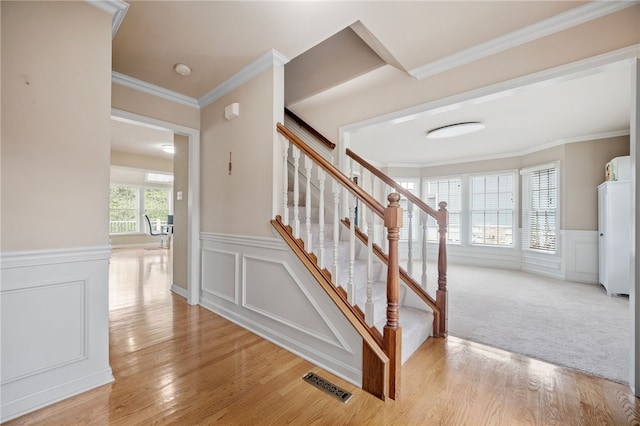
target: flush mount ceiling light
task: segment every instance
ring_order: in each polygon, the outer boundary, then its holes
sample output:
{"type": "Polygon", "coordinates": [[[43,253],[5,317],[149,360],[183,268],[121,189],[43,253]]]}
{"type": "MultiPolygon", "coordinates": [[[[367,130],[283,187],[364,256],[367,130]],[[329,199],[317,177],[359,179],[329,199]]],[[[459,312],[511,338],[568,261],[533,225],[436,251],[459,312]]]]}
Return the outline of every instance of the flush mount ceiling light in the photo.
{"type": "Polygon", "coordinates": [[[167,153],[173,154],[175,153],[175,149],[174,145],[168,144],[164,145],[161,146],[162,150],[167,153]]]}
{"type": "Polygon", "coordinates": [[[188,65],[180,63],[176,63],[174,67],[175,72],[183,76],[189,76],[191,73],[191,69],[188,65]]]}
{"type": "Polygon", "coordinates": [[[428,131],[426,137],[429,139],[435,139],[452,137],[470,133],[484,129],[484,124],[477,122],[461,122],[436,128],[428,131]]]}

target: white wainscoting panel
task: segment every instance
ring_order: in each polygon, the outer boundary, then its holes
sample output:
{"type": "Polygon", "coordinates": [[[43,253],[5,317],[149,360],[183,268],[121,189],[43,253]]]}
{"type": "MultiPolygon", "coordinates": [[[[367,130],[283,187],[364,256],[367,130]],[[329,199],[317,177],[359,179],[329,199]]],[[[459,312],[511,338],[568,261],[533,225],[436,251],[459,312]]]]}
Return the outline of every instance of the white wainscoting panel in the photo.
{"type": "Polygon", "coordinates": [[[202,247],[202,293],[211,296],[221,298],[235,304],[239,304],[239,277],[238,273],[240,253],[219,249],[202,247]]]}
{"type": "Polygon", "coordinates": [[[264,238],[201,233],[202,251],[202,288],[201,305],[226,318],[356,385],[361,387],[362,377],[362,339],[315,280],[280,238],[264,238]],[[232,288],[237,290],[235,300],[229,296],[232,288]]]}
{"type": "Polygon", "coordinates": [[[90,389],[113,381],[109,360],[108,283],[108,269],[110,250],[109,246],[30,252],[1,253],[1,271],[0,299],[2,320],[1,341],[1,420],[5,421],[90,389]]]}
{"type": "Polygon", "coordinates": [[[598,235],[598,231],[582,231],[568,230],[561,233],[564,242],[566,266],[566,280],[594,284],[598,285],[598,255],[598,246],[599,240],[598,235]]]}

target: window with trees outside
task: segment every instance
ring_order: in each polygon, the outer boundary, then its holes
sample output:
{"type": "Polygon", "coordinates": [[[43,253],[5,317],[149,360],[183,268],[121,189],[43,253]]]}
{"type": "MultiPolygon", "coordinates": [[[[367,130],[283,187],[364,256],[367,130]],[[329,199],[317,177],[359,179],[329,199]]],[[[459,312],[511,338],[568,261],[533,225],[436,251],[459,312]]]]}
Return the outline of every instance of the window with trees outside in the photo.
{"type": "MultiPolygon", "coordinates": [[[[449,212],[449,223],[447,231],[447,242],[460,244],[462,199],[462,185],[460,177],[454,178],[442,178],[431,180],[426,180],[424,186],[425,194],[423,198],[429,206],[436,210],[440,209],[438,205],[441,201],[447,202],[447,209],[449,212]]],[[[435,219],[428,215],[427,222],[427,241],[439,241],[438,225],[435,219]]]]}
{"type": "Polygon", "coordinates": [[[550,252],[555,252],[557,248],[557,184],[557,166],[553,164],[531,169],[522,170],[524,191],[523,204],[523,225],[525,248],[550,252]]]}
{"type": "Polygon", "coordinates": [[[167,218],[171,211],[172,191],[167,189],[127,186],[114,186],[111,187],[110,202],[110,213],[109,230],[110,234],[141,233],[146,232],[144,214],[148,215],[154,230],[159,230],[167,224],[167,218]]]}
{"type": "Polygon", "coordinates": [[[506,246],[512,246],[514,242],[514,173],[486,175],[478,175],[471,177],[471,244],[506,246]]]}

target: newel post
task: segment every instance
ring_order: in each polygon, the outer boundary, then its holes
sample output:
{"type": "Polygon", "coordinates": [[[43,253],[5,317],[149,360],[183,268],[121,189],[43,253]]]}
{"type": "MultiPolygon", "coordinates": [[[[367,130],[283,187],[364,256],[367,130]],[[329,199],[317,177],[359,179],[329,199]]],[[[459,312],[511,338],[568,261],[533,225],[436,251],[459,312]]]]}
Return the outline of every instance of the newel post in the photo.
{"type": "Polygon", "coordinates": [[[383,336],[384,351],[389,357],[390,362],[389,381],[389,397],[395,400],[399,394],[400,390],[401,348],[402,333],[399,324],[399,268],[398,249],[399,231],[402,226],[402,209],[399,205],[400,196],[396,193],[391,193],[387,197],[389,204],[384,213],[384,224],[387,229],[389,247],[388,248],[387,299],[387,321],[384,327],[383,336]]]}
{"type": "Polygon", "coordinates": [[[448,333],[448,318],[447,279],[447,263],[446,240],[446,235],[449,217],[446,202],[440,202],[438,213],[439,242],[438,265],[438,288],[436,294],[436,304],[440,310],[441,314],[439,336],[444,338],[448,333]]]}

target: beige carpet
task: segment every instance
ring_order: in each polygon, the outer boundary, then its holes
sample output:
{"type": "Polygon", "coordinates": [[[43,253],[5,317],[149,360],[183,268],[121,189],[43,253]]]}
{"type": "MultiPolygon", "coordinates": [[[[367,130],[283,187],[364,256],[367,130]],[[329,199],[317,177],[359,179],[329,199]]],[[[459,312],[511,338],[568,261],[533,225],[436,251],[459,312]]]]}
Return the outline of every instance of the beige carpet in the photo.
{"type": "MultiPolygon", "coordinates": [[[[522,272],[473,267],[450,264],[448,274],[449,306],[449,331],[450,335],[518,353],[555,364],[572,368],[622,383],[628,383],[630,332],[629,302],[627,297],[608,297],[602,287],[595,285],[561,281],[522,272]]],[[[431,266],[429,280],[429,292],[435,295],[435,269],[431,266]]],[[[419,266],[414,266],[414,271],[419,270],[419,266]]]]}

